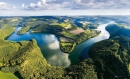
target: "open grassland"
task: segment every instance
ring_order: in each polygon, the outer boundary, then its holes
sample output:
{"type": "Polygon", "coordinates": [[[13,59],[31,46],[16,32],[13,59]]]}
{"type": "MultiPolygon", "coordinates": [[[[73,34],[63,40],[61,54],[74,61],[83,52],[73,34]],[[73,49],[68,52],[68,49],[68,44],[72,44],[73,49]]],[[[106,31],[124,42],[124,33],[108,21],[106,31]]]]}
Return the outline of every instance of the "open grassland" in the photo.
{"type": "Polygon", "coordinates": [[[15,31],[15,28],[13,27],[8,27],[0,29],[0,39],[7,39],[5,38],[9,36],[7,35],[13,34],[11,33],[15,31]]]}
{"type": "Polygon", "coordinates": [[[78,29],[69,31],[71,32],[69,33],[77,34],[79,34],[86,31],[81,28],[78,29]]]}
{"type": "Polygon", "coordinates": [[[9,35],[13,32],[14,32],[15,28],[19,23],[22,19],[23,18],[3,18],[5,19],[1,19],[0,22],[0,39],[4,39],[8,38],[9,35]]]}
{"type": "Polygon", "coordinates": [[[5,73],[0,71],[0,79],[20,79],[18,78],[13,74],[11,73],[5,73]]]}
{"type": "Polygon", "coordinates": [[[129,74],[130,72],[130,63],[128,66],[129,74]]]}
{"type": "Polygon", "coordinates": [[[0,26],[5,27],[15,27],[24,19],[20,18],[2,18],[4,19],[0,19],[0,26]]]}
{"type": "Polygon", "coordinates": [[[62,37],[60,37],[60,41],[64,42],[68,42],[70,41],[66,38],[62,37]]]}
{"type": "Polygon", "coordinates": [[[72,28],[71,24],[69,23],[63,22],[61,23],[53,23],[50,25],[58,25],[62,27],[67,29],[72,28]]]}
{"type": "Polygon", "coordinates": [[[73,42],[74,40],[69,38],[61,37],[60,36],[60,41],[63,42],[73,42]]]}
{"type": "Polygon", "coordinates": [[[74,34],[67,31],[64,31],[60,33],[66,37],[73,39],[75,39],[77,36],[77,34],[74,34]]]}

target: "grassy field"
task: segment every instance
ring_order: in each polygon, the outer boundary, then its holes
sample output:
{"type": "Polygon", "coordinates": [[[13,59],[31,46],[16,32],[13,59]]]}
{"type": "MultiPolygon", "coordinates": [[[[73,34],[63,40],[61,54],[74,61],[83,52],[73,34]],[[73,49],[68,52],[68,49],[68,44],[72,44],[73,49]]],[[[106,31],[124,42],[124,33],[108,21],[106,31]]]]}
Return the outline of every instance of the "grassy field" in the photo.
{"type": "Polygon", "coordinates": [[[0,20],[0,25],[3,27],[16,27],[19,23],[20,22],[24,19],[21,18],[4,18],[0,20]]]}
{"type": "Polygon", "coordinates": [[[9,35],[14,31],[15,31],[15,28],[19,23],[22,19],[23,18],[4,18],[0,20],[0,39],[6,39],[8,36],[9,35]]]}
{"type": "Polygon", "coordinates": [[[13,27],[8,27],[0,29],[0,39],[5,39],[7,36],[8,38],[8,34],[9,36],[14,30],[15,32],[15,28],[13,27]]]}
{"type": "Polygon", "coordinates": [[[60,34],[62,34],[66,37],[68,37],[74,39],[77,37],[77,34],[75,34],[68,32],[65,31],[60,34]]]}
{"type": "Polygon", "coordinates": [[[58,25],[62,27],[67,28],[67,29],[72,27],[70,23],[67,23],[64,22],[60,23],[54,23],[50,25],[58,25]]]}
{"type": "Polygon", "coordinates": [[[75,30],[71,30],[70,33],[77,34],[79,34],[86,31],[81,28],[79,28],[75,30]]]}
{"type": "Polygon", "coordinates": [[[129,74],[130,72],[130,63],[128,66],[129,74]]]}
{"type": "Polygon", "coordinates": [[[20,79],[18,78],[13,74],[11,73],[5,73],[0,71],[0,79],[20,79]]]}

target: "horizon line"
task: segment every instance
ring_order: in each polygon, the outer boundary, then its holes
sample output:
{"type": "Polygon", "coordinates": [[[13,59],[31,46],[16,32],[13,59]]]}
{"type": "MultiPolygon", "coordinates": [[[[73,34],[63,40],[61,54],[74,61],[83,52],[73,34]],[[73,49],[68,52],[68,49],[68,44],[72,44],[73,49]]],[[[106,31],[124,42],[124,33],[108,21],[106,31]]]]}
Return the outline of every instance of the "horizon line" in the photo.
{"type": "Polygon", "coordinates": [[[123,15],[128,16],[130,15],[130,9],[89,9],[87,10],[47,10],[37,11],[33,11],[19,10],[0,10],[0,16],[110,16],[108,15],[115,16],[125,16],[123,15]]]}

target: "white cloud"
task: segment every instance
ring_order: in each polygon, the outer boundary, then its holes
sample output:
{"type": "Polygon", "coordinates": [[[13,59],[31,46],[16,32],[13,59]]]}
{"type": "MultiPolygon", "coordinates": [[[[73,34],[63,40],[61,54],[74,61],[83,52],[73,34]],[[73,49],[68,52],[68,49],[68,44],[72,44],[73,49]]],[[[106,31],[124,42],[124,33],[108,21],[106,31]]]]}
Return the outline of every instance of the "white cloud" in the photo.
{"type": "Polygon", "coordinates": [[[22,4],[22,8],[26,7],[24,6],[26,5],[22,4]]]}
{"type": "Polygon", "coordinates": [[[0,2],[0,10],[8,10],[16,8],[17,7],[13,5],[9,5],[9,4],[4,2],[0,2]]]}
{"type": "Polygon", "coordinates": [[[93,9],[129,9],[130,7],[130,1],[128,0],[106,0],[108,1],[104,0],[41,0],[36,3],[30,3],[30,5],[25,7],[24,9],[29,10],[69,10],[67,9],[72,10],[73,10],[77,9],[75,10],[79,9],[78,10],[93,9]]]}
{"type": "Polygon", "coordinates": [[[74,5],[75,3],[74,8],[75,9],[129,9],[130,7],[130,1],[128,0],[77,0],[79,1],[75,0],[74,5]]]}
{"type": "Polygon", "coordinates": [[[45,5],[47,1],[45,0],[41,0],[41,4],[44,5],[45,5]]]}
{"type": "Polygon", "coordinates": [[[51,35],[53,34],[50,35],[50,34],[47,35],[43,35],[43,40],[47,42],[47,43],[51,43],[57,40],[55,35],[51,35]],[[52,40],[49,40],[50,39],[52,40]]]}
{"type": "Polygon", "coordinates": [[[32,3],[30,3],[30,7],[35,7],[36,4],[32,3]]]}
{"type": "Polygon", "coordinates": [[[55,49],[55,50],[60,48],[59,43],[59,41],[57,40],[53,41],[52,43],[48,44],[48,47],[51,49],[55,49]]]}
{"type": "Polygon", "coordinates": [[[38,6],[42,6],[41,2],[39,0],[37,4],[38,6]]]}
{"type": "Polygon", "coordinates": [[[62,53],[63,52],[58,52],[56,53],[47,59],[47,60],[51,65],[56,66],[68,67],[71,63],[68,57],[68,54],[62,53]]]}
{"type": "Polygon", "coordinates": [[[25,8],[21,7],[24,9],[29,10],[54,10],[67,9],[71,9],[72,7],[72,5],[70,1],[66,0],[47,0],[49,1],[45,0],[41,0],[36,3],[30,3],[30,5],[28,6],[23,7],[25,8]]]}

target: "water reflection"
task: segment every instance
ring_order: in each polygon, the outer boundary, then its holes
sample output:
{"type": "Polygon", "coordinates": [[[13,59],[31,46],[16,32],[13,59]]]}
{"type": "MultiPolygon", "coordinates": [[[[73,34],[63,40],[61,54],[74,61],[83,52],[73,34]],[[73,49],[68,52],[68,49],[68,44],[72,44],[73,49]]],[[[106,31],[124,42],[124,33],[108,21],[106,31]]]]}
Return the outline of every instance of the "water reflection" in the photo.
{"type": "Polygon", "coordinates": [[[70,61],[68,57],[68,54],[64,53],[60,50],[59,43],[59,42],[56,36],[52,34],[42,34],[44,33],[40,34],[42,33],[31,34],[28,32],[22,35],[17,35],[18,30],[22,29],[20,28],[22,27],[18,27],[14,33],[8,38],[8,40],[13,41],[20,41],[27,40],[27,41],[31,39],[35,39],[37,42],[37,43],[41,50],[44,56],[48,62],[49,63],[54,66],[61,66],[66,67],[70,65],[70,61]]]}
{"type": "Polygon", "coordinates": [[[41,50],[44,56],[48,62],[49,63],[54,66],[61,66],[66,67],[70,65],[70,64],[74,64],[80,61],[79,60],[79,59],[82,60],[88,57],[88,53],[87,53],[90,47],[95,43],[102,40],[108,39],[110,35],[109,34],[105,29],[105,27],[109,24],[111,24],[109,23],[107,24],[103,24],[98,27],[99,28],[95,30],[100,30],[101,32],[102,33],[98,36],[90,39],[76,46],[74,50],[70,53],[70,55],[67,54],[62,52],[60,49],[59,45],[59,41],[55,35],[51,34],[45,34],[41,33],[43,34],[39,33],[31,34],[28,32],[22,35],[17,35],[17,31],[22,28],[18,27],[14,33],[10,36],[8,40],[12,41],[16,41],[29,40],[33,38],[34,39],[36,39],[37,43],[41,50]],[[69,59],[68,57],[69,55],[69,59]],[[71,59],[71,63],[70,61],[71,59]]]}

